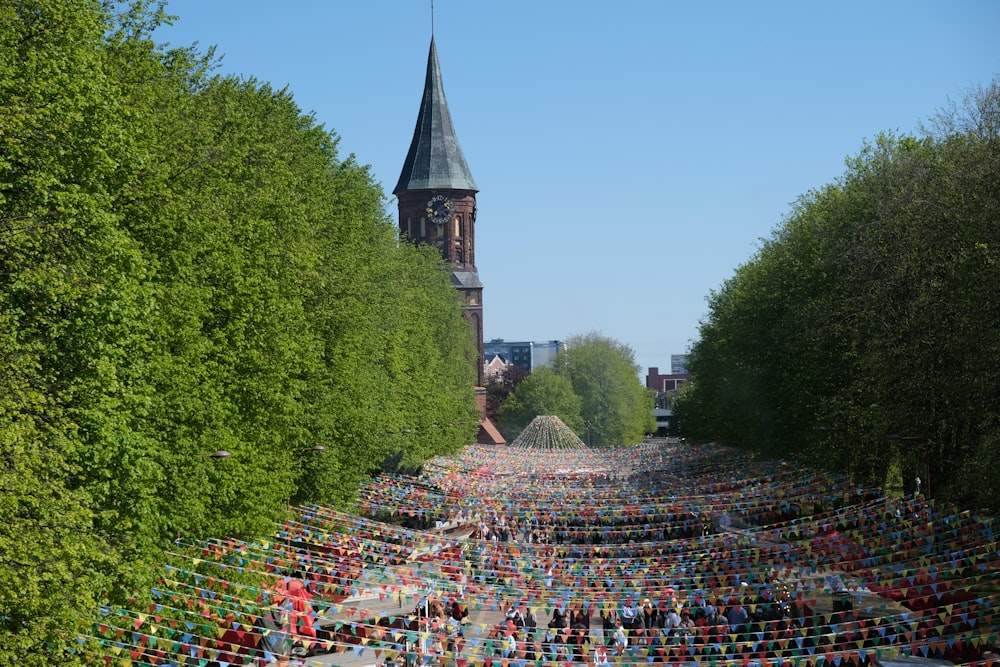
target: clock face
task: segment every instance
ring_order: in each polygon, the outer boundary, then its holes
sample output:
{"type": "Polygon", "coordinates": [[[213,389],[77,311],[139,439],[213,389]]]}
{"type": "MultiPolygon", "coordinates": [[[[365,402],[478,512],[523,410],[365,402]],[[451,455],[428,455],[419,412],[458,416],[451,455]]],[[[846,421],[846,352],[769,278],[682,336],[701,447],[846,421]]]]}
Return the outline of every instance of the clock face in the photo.
{"type": "Polygon", "coordinates": [[[451,220],[454,214],[454,203],[448,196],[441,194],[436,194],[427,202],[426,209],[427,218],[432,222],[436,224],[443,224],[451,220]]]}

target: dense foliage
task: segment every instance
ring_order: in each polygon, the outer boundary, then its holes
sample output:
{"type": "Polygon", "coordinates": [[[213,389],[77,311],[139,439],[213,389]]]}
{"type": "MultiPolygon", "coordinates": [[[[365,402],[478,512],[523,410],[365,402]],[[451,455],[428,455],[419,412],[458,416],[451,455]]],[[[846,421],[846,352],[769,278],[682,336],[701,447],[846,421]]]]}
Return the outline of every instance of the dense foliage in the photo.
{"type": "Polygon", "coordinates": [[[630,347],[596,333],[589,333],[568,338],[565,348],[555,358],[552,369],[544,367],[535,370],[508,398],[501,411],[501,422],[505,434],[518,433],[538,415],[556,415],[587,444],[598,445],[634,444],[656,428],[652,412],[653,396],[638,380],[639,368],[630,347]]]}
{"type": "Polygon", "coordinates": [[[697,440],[717,440],[772,455],[804,459],[882,483],[891,469],[901,469],[909,490],[920,475],[923,491],[971,507],[1000,510],[1000,484],[992,469],[1000,453],[1000,270],[1000,84],[995,82],[940,112],[919,136],[882,135],[850,162],[843,178],[803,197],[758,253],[709,298],[710,309],[689,360],[694,379],[680,394],[674,411],[683,434],[697,440]]]}
{"type": "Polygon", "coordinates": [[[538,416],[554,416],[577,434],[582,433],[585,425],[580,415],[581,401],[568,378],[556,374],[551,368],[543,366],[536,369],[522,381],[503,403],[500,413],[500,422],[503,435],[509,443],[514,439],[538,416]]]}
{"type": "Polygon", "coordinates": [[[506,368],[494,375],[489,375],[485,378],[486,400],[486,415],[494,424],[499,424],[501,420],[500,413],[503,405],[524,379],[528,378],[529,372],[520,367],[510,363],[506,368]]]}
{"type": "Polygon", "coordinates": [[[585,441],[593,445],[612,445],[633,444],[641,441],[645,434],[655,431],[656,426],[653,414],[653,395],[639,380],[639,369],[632,349],[626,345],[595,332],[570,337],[566,342],[566,348],[558,354],[554,362],[555,373],[569,379],[575,392],[581,399],[581,417],[587,429],[585,441]]]}
{"type": "Polygon", "coordinates": [[[382,191],[367,168],[337,155],[337,137],[298,109],[289,93],[252,80],[214,76],[211,56],[156,45],[150,34],[165,19],[159,8],[80,0],[18,0],[0,9],[0,664],[52,664],[101,602],[122,602],[148,589],[149,566],[175,536],[266,534],[291,501],[339,503],[388,459],[419,462],[428,456],[452,452],[473,438],[478,423],[467,351],[471,340],[446,268],[434,252],[398,243],[382,191]]]}

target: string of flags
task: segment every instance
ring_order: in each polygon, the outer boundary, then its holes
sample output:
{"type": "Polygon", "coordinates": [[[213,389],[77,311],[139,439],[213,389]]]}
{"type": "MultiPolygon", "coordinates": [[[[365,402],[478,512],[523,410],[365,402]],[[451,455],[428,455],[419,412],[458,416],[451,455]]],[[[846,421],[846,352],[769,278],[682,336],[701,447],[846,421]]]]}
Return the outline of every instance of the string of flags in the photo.
{"type": "Polygon", "coordinates": [[[229,538],[177,542],[144,610],[107,608],[77,650],[107,665],[238,665],[272,661],[296,641],[312,654],[370,655],[378,662],[433,656],[442,666],[539,667],[588,659],[596,646],[608,646],[607,664],[663,663],[735,667],[859,667],[895,655],[942,657],[969,664],[994,665],[991,649],[1000,643],[998,547],[992,520],[938,505],[920,496],[891,499],[876,488],[854,488],[847,479],[784,462],[759,461],[724,447],[648,441],[634,447],[595,451],[570,438],[552,421],[538,424],[513,447],[470,446],[457,456],[432,459],[419,477],[383,475],[363,489],[351,513],[318,506],[296,508],[296,519],[282,523],[268,540],[247,541],[229,538]],[[737,626],[707,626],[664,635],[633,630],[627,648],[615,649],[601,621],[646,598],[659,609],[695,610],[708,603],[721,612],[744,602],[753,620],[737,626]],[[408,612],[432,599],[456,600],[478,617],[494,617],[515,606],[542,620],[556,612],[584,614],[590,626],[551,635],[543,623],[533,631],[520,631],[510,650],[502,623],[469,623],[459,641],[408,612]],[[392,612],[370,608],[386,600],[399,602],[392,612]],[[774,605],[782,605],[785,615],[760,617],[774,605]],[[832,606],[849,600],[850,618],[832,606]]]}

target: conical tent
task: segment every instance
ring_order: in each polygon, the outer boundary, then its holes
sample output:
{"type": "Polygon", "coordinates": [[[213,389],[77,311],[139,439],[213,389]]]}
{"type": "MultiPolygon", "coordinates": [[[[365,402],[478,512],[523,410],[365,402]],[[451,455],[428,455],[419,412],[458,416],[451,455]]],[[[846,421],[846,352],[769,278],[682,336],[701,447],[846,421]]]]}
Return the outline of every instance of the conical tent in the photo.
{"type": "Polygon", "coordinates": [[[586,449],[585,443],[568,427],[556,416],[551,415],[535,416],[532,421],[511,444],[512,447],[543,449],[586,449]]]}

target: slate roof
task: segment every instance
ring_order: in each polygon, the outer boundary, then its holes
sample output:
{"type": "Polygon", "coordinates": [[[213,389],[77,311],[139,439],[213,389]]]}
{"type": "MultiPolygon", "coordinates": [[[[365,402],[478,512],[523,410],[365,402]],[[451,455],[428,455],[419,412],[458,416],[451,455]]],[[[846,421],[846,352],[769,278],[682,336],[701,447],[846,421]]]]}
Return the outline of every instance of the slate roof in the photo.
{"type": "Polygon", "coordinates": [[[451,281],[453,286],[467,289],[480,288],[484,287],[479,278],[477,272],[459,271],[454,271],[452,274],[451,281]]]}
{"type": "Polygon", "coordinates": [[[432,36],[430,46],[423,96],[412,141],[398,182],[392,194],[410,190],[452,189],[478,192],[478,188],[472,176],[454,131],[444,92],[435,42],[432,36]]]}

